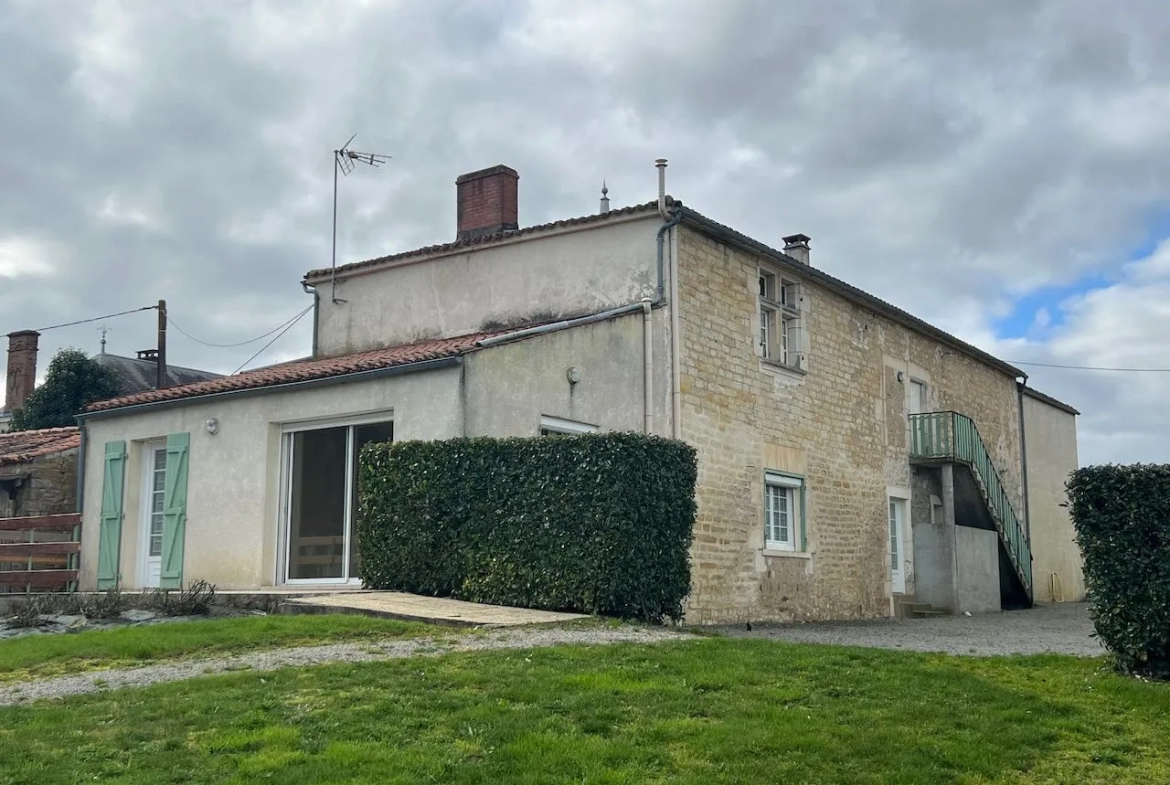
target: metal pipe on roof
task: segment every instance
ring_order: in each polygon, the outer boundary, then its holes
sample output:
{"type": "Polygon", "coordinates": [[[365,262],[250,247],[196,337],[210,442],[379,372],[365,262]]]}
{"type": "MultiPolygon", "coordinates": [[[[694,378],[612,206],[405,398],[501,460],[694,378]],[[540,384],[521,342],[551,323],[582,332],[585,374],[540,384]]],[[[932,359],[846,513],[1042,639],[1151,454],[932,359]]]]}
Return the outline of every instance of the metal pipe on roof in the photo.
{"type": "Polygon", "coordinates": [[[660,158],[655,161],[658,172],[658,210],[661,216],[665,220],[669,220],[670,217],[666,209],[666,196],[665,177],[667,164],[667,159],[660,158]]]}
{"type": "Polygon", "coordinates": [[[643,304],[639,302],[598,313],[557,322],[519,330],[515,332],[492,336],[480,340],[475,343],[477,347],[486,348],[537,335],[553,332],[594,322],[607,320],[619,316],[642,310],[643,304]]]}

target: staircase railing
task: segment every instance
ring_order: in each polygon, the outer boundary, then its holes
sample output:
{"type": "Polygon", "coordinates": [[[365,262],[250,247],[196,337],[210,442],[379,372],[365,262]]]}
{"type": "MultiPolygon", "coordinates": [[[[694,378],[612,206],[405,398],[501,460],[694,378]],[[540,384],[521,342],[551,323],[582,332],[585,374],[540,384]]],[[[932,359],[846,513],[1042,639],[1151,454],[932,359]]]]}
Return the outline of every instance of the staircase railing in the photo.
{"type": "Polygon", "coordinates": [[[1001,478],[972,419],[956,412],[934,412],[910,415],[911,437],[911,454],[913,458],[955,461],[968,465],[978,481],[982,495],[1012,564],[1028,595],[1032,597],[1032,560],[1029,540],[1004,488],[1001,478]]]}

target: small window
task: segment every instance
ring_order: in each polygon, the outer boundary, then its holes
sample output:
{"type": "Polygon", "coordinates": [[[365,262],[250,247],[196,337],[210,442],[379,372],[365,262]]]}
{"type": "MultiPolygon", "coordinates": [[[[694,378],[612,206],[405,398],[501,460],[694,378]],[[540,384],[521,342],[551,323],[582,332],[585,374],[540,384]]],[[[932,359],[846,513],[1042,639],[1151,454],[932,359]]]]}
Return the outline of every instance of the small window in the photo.
{"type": "Polygon", "coordinates": [[[765,474],[764,513],[765,535],[765,549],[783,551],[800,551],[804,549],[803,495],[804,485],[802,478],[769,472],[765,474]]]}
{"type": "Polygon", "coordinates": [[[539,432],[541,436],[550,436],[572,434],[593,433],[599,430],[597,425],[590,424],[554,417],[541,416],[539,432]]]}
{"type": "Polygon", "coordinates": [[[799,284],[766,271],[760,271],[758,280],[759,312],[759,342],[761,358],[774,363],[804,369],[804,355],[801,334],[802,317],[800,308],[801,298],[799,284]]]}

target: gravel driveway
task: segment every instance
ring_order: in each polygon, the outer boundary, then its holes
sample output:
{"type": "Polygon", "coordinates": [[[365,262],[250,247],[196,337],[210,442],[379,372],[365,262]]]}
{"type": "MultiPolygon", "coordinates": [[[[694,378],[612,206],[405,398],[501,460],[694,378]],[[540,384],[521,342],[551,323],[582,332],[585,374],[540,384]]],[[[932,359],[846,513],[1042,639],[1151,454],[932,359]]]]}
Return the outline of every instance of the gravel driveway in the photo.
{"type": "Polygon", "coordinates": [[[279,649],[225,657],[184,660],[139,667],[111,669],[19,683],[0,688],[0,707],[34,700],[98,692],[102,690],[144,686],[239,670],[270,671],[281,668],[343,662],[364,662],[420,656],[432,656],[454,652],[496,649],[518,649],[569,644],[653,643],[692,636],[666,629],[650,628],[589,629],[578,630],[529,628],[490,632],[480,635],[468,635],[440,640],[420,639],[379,643],[368,642],[279,649]]]}
{"type": "Polygon", "coordinates": [[[995,655],[1055,653],[1079,656],[1099,656],[1106,652],[1094,637],[1087,606],[1083,603],[1061,603],[1036,606],[1032,609],[966,616],[945,616],[922,619],[891,619],[845,622],[820,622],[801,624],[756,624],[749,633],[744,626],[718,628],[721,633],[734,637],[765,638],[795,642],[818,643],[982,656],[995,655]]]}

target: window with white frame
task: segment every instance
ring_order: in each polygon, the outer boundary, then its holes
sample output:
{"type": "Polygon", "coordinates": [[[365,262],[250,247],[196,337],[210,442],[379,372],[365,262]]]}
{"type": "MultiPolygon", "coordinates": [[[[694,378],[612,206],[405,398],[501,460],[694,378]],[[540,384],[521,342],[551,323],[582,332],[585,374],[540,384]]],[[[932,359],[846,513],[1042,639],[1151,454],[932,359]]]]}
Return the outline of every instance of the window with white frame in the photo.
{"type": "Polygon", "coordinates": [[[590,424],[554,417],[542,416],[540,420],[540,427],[539,432],[541,436],[563,435],[570,434],[593,433],[599,430],[597,425],[590,424]]]}
{"type": "Polygon", "coordinates": [[[759,345],[762,358],[773,363],[801,369],[805,367],[801,331],[801,295],[799,283],[769,271],[760,269],[758,279],[759,345]]]}
{"type": "Polygon", "coordinates": [[[765,472],[764,497],[765,550],[800,551],[804,549],[803,495],[805,485],[800,477],[772,472],[765,472]]]}

